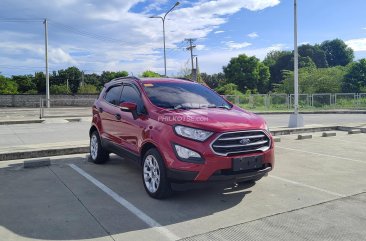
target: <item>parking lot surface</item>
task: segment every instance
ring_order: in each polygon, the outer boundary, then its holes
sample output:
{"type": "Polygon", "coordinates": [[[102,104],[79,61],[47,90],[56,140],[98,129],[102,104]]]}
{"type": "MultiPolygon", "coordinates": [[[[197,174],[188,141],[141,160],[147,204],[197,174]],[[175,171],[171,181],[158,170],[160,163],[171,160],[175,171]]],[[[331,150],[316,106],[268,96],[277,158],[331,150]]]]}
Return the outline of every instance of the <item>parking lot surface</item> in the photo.
{"type": "Polygon", "coordinates": [[[313,139],[297,140],[297,135],[281,136],[281,142],[276,143],[276,163],[273,171],[254,185],[238,185],[230,183],[180,184],[175,186],[175,195],[166,200],[155,200],[148,197],[144,190],[139,167],[130,161],[114,156],[108,164],[98,165],[90,163],[84,155],[53,157],[51,166],[24,170],[20,161],[0,162],[0,240],[181,240],[365,240],[366,234],[366,144],[366,137],[365,133],[352,135],[338,131],[336,137],[321,137],[321,133],[313,133],[313,139]]]}

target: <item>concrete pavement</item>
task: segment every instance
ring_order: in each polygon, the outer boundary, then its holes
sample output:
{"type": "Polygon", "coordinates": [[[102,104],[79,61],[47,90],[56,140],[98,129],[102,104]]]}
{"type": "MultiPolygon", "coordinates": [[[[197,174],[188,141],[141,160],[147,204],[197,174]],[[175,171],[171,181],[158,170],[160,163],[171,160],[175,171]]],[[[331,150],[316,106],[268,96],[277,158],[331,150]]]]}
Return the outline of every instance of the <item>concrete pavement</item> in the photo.
{"type": "Polygon", "coordinates": [[[149,198],[142,185],[140,168],[130,161],[114,156],[104,165],[96,165],[89,162],[82,155],[53,157],[51,167],[31,169],[23,169],[20,161],[0,162],[0,213],[0,237],[5,240],[13,240],[17,241],[35,239],[62,240],[170,240],[167,232],[183,240],[364,240],[366,219],[366,162],[363,157],[366,151],[364,134],[349,135],[345,132],[337,131],[335,137],[321,137],[321,133],[313,133],[313,139],[305,140],[297,140],[297,135],[282,136],[281,143],[276,143],[276,165],[274,171],[254,185],[236,185],[229,183],[201,184],[197,185],[187,184],[175,186],[176,194],[169,199],[160,201],[149,198]],[[150,227],[135,213],[116,201],[115,197],[121,198],[161,225],[161,227],[150,227]],[[69,166],[73,164],[109,189],[110,193],[105,191],[69,166]]]}

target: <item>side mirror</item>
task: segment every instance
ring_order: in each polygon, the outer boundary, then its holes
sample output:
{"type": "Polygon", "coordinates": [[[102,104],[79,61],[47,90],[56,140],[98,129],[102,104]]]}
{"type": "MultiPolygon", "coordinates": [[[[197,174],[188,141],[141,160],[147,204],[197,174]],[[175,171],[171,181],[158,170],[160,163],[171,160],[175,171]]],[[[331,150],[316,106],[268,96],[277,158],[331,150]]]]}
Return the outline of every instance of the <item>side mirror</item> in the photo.
{"type": "Polygon", "coordinates": [[[135,103],[129,102],[124,102],[120,104],[120,110],[124,112],[131,112],[133,116],[134,120],[135,119],[138,117],[137,112],[137,105],[135,103]]]}

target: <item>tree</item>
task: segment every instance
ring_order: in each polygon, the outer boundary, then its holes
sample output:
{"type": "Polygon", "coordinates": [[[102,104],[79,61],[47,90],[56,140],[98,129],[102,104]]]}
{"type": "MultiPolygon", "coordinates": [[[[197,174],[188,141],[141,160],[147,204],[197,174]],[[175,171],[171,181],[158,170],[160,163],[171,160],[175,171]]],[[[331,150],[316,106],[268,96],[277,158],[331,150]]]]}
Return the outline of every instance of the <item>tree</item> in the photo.
{"type": "Polygon", "coordinates": [[[69,88],[67,88],[67,85],[51,85],[50,88],[50,93],[53,94],[71,94],[71,92],[69,88]]]}
{"type": "Polygon", "coordinates": [[[228,84],[226,84],[217,88],[216,87],[216,92],[217,92],[221,95],[243,95],[243,93],[242,93],[238,90],[238,86],[236,84],[230,83],[228,84]]]}
{"type": "Polygon", "coordinates": [[[57,78],[55,82],[52,81],[51,87],[56,81],[56,85],[66,85],[67,80],[69,84],[69,89],[70,89],[72,93],[77,93],[77,91],[80,85],[82,78],[82,72],[76,67],[70,67],[64,70],[63,69],[58,71],[56,78],[57,76],[57,78]]]}
{"type": "Polygon", "coordinates": [[[222,73],[218,73],[210,75],[206,73],[201,73],[201,77],[202,79],[210,88],[215,89],[220,86],[221,86],[226,83],[225,75],[222,73]]]}
{"type": "Polygon", "coordinates": [[[81,86],[80,86],[77,93],[80,94],[94,94],[98,93],[97,87],[93,85],[89,84],[85,84],[81,86]]]}
{"type": "Polygon", "coordinates": [[[161,77],[161,75],[157,73],[150,70],[147,70],[143,72],[141,76],[144,77],[161,77]]]}
{"type": "Polygon", "coordinates": [[[128,72],[126,71],[113,72],[107,71],[103,71],[100,77],[100,81],[102,86],[106,83],[116,78],[122,77],[126,77],[128,76],[128,72]]]}
{"type": "Polygon", "coordinates": [[[7,78],[4,76],[0,75],[0,94],[17,94],[18,92],[17,88],[18,88],[17,84],[13,81],[11,79],[7,78]]]}
{"type": "Polygon", "coordinates": [[[261,62],[255,56],[249,57],[244,54],[242,54],[237,57],[232,58],[227,66],[223,67],[223,70],[226,78],[229,83],[233,83],[237,85],[240,91],[245,92],[248,90],[257,90],[261,93],[267,92],[268,88],[268,83],[270,75],[269,68],[261,62]]]}
{"type": "Polygon", "coordinates": [[[314,45],[314,46],[309,44],[306,44],[299,46],[298,51],[300,56],[303,57],[309,57],[315,64],[317,68],[327,68],[328,66],[327,58],[326,57],[326,53],[321,49],[319,45],[314,45]]]}
{"type": "Polygon", "coordinates": [[[21,93],[25,93],[29,91],[36,90],[37,88],[32,75],[15,75],[17,76],[12,76],[12,80],[17,83],[18,87],[18,91],[21,93]]]}
{"type": "Polygon", "coordinates": [[[85,74],[84,77],[84,83],[87,84],[93,85],[99,87],[97,86],[101,86],[100,80],[100,76],[94,73],[90,74],[85,74]]]}
{"type": "MultiPolygon", "coordinates": [[[[274,86],[282,82],[284,75],[283,77],[283,72],[287,70],[293,71],[294,69],[294,53],[290,51],[273,51],[269,53],[268,53],[266,57],[263,62],[265,64],[270,67],[270,75],[271,73],[270,80],[269,89],[271,90],[274,86]]],[[[299,60],[298,58],[299,64],[299,68],[316,68],[316,65],[310,57],[308,56],[302,57],[304,56],[299,56],[299,60]]]]}
{"type": "Polygon", "coordinates": [[[34,82],[36,86],[36,88],[38,93],[45,93],[46,91],[46,81],[45,74],[42,72],[36,72],[34,78],[34,82]]]}
{"type": "MultiPolygon", "coordinates": [[[[299,92],[308,94],[319,93],[335,93],[340,92],[341,88],[342,81],[346,73],[346,67],[336,66],[337,67],[325,68],[305,68],[299,69],[299,92]]],[[[283,83],[276,85],[275,92],[291,94],[294,90],[293,83],[294,85],[294,76],[293,71],[286,70],[283,74],[283,83]]]]}
{"type": "Polygon", "coordinates": [[[333,39],[335,40],[328,40],[323,42],[320,46],[321,49],[325,52],[328,64],[330,67],[339,65],[341,66],[345,66],[353,61],[354,57],[354,53],[352,49],[345,44],[343,40],[337,39],[333,39]]]}
{"type": "Polygon", "coordinates": [[[366,59],[362,59],[357,62],[355,62],[350,64],[346,75],[342,84],[342,88],[343,92],[354,92],[358,93],[364,91],[366,87],[366,59]]]}
{"type": "Polygon", "coordinates": [[[293,59],[292,52],[290,51],[272,51],[268,53],[263,62],[265,65],[269,67],[270,71],[270,90],[274,84],[279,84],[282,80],[282,71],[286,70],[290,70],[294,68],[291,65],[291,59],[293,59]]]}

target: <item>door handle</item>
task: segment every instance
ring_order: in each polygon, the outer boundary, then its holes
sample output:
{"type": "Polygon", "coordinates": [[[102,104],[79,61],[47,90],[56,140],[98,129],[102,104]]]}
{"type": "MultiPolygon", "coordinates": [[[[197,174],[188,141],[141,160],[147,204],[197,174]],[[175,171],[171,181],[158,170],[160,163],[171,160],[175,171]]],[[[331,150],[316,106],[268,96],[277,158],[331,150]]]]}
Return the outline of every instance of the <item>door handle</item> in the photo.
{"type": "Polygon", "coordinates": [[[121,120],[121,115],[119,114],[115,114],[115,118],[118,120],[121,120]]]}
{"type": "Polygon", "coordinates": [[[99,110],[100,114],[101,113],[103,112],[103,108],[100,107],[99,110]]]}

